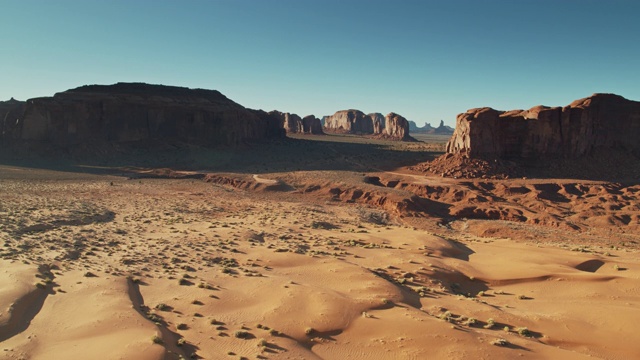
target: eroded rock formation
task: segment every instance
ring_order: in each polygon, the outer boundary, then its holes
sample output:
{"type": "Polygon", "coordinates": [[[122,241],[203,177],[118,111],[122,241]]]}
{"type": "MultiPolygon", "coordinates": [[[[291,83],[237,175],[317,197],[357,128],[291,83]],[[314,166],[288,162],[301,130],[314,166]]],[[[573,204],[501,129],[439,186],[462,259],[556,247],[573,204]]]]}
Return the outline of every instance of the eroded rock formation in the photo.
{"type": "Polygon", "coordinates": [[[302,120],[303,128],[303,132],[309,134],[324,134],[323,129],[323,127],[321,123],[321,120],[312,115],[307,115],[309,116],[305,116],[302,120]]]}
{"type": "Polygon", "coordinates": [[[385,118],[385,124],[384,133],[390,137],[400,140],[410,140],[409,131],[409,124],[407,120],[403,117],[397,114],[393,113],[388,113],[385,118]]]}
{"type": "Polygon", "coordinates": [[[0,101],[0,141],[11,139],[15,136],[15,132],[18,126],[19,120],[24,112],[26,102],[16,100],[12,98],[7,101],[0,101]]]}
{"type": "Polygon", "coordinates": [[[297,114],[285,113],[277,111],[272,111],[268,114],[275,118],[277,118],[283,129],[288,133],[320,134],[324,134],[322,128],[321,121],[311,114],[301,119],[297,114]]]}
{"type": "Polygon", "coordinates": [[[385,128],[385,116],[380,113],[371,113],[367,115],[371,118],[373,126],[373,133],[376,134],[382,134],[385,128]]]}
{"type": "Polygon", "coordinates": [[[374,134],[373,120],[369,116],[358,110],[349,110],[337,111],[334,115],[325,117],[325,121],[324,128],[330,131],[357,134],[374,134]]]}
{"type": "Polygon", "coordinates": [[[564,107],[553,107],[537,106],[528,110],[499,111],[489,108],[478,108],[469,110],[465,113],[458,115],[455,132],[447,145],[447,153],[465,153],[473,157],[520,158],[527,159],[543,157],[578,157],[592,153],[598,149],[612,148],[626,150],[640,156],[640,102],[631,101],[615,94],[595,94],[590,97],[577,100],[564,107]]]}
{"type": "Polygon", "coordinates": [[[21,140],[44,141],[63,146],[99,141],[116,142],[129,142],[153,139],[164,139],[208,146],[215,145],[234,145],[245,141],[285,136],[280,124],[262,112],[249,110],[227,98],[218,91],[136,83],[119,83],[114,85],[96,85],[84,86],[56,94],[52,97],[30,99],[26,103],[24,110],[12,133],[14,137],[21,140]]]}

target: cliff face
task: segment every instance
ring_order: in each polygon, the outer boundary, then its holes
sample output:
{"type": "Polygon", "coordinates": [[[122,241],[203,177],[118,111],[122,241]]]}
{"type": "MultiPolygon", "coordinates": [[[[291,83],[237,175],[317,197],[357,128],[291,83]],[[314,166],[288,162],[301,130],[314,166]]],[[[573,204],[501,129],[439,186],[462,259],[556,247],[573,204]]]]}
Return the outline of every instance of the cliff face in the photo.
{"type": "Polygon", "coordinates": [[[385,116],[380,113],[371,113],[366,116],[368,116],[372,119],[373,129],[373,133],[376,134],[382,134],[385,128],[385,116]]]}
{"type": "Polygon", "coordinates": [[[324,134],[323,129],[323,127],[321,123],[321,120],[312,115],[307,115],[309,116],[305,116],[302,120],[303,128],[304,133],[311,134],[324,134]]]}
{"type": "Polygon", "coordinates": [[[232,101],[217,91],[135,83],[119,83],[110,86],[96,85],[85,86],[56,94],[52,97],[31,99],[27,101],[23,115],[16,126],[15,137],[23,140],[46,141],[62,146],[95,141],[126,142],[154,139],[167,139],[208,146],[213,145],[235,145],[247,140],[257,140],[285,135],[279,124],[255,111],[251,111],[232,101]]]}
{"type": "Polygon", "coordinates": [[[0,101],[0,141],[12,139],[18,134],[15,134],[19,121],[19,120],[24,112],[26,102],[16,100],[12,98],[7,101],[0,101]]]}
{"type": "Polygon", "coordinates": [[[592,153],[598,149],[614,148],[628,150],[640,155],[640,102],[631,101],[617,95],[609,94],[595,94],[590,97],[578,100],[565,107],[552,107],[538,106],[527,110],[499,111],[489,108],[472,109],[458,116],[455,131],[447,146],[447,153],[465,153],[473,157],[484,156],[504,158],[578,157],[592,153]]]}
{"type": "Polygon", "coordinates": [[[285,113],[280,113],[280,117],[282,120],[282,126],[286,132],[291,133],[301,133],[305,131],[302,125],[302,120],[299,116],[295,114],[285,113]]]}
{"type": "Polygon", "coordinates": [[[385,124],[384,133],[390,137],[400,140],[409,140],[409,124],[407,120],[403,117],[397,114],[393,113],[388,113],[385,118],[385,124]]]}
{"type": "Polygon", "coordinates": [[[331,116],[325,117],[325,122],[324,127],[330,131],[360,134],[373,134],[374,132],[373,121],[369,116],[358,110],[343,110],[337,112],[331,116]]]}
{"type": "Polygon", "coordinates": [[[320,134],[324,134],[322,128],[321,121],[311,114],[301,119],[298,115],[289,113],[284,113],[277,111],[271,111],[269,115],[277,119],[283,129],[288,133],[320,134]]]}

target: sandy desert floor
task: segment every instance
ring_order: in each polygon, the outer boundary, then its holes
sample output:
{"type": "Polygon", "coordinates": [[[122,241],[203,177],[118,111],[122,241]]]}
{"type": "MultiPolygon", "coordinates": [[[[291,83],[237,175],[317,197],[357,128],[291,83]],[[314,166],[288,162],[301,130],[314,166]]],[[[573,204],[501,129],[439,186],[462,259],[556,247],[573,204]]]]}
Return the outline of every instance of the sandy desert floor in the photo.
{"type": "Polygon", "coordinates": [[[640,185],[596,180],[548,179],[476,180],[444,178],[411,171],[408,165],[437,156],[438,144],[387,145],[375,142],[357,144],[351,157],[340,140],[313,145],[324,151],[318,158],[334,158],[323,163],[301,151],[282,150],[290,157],[280,162],[258,156],[249,163],[204,167],[210,158],[180,166],[75,167],[0,165],[0,359],[406,359],[640,359],[640,336],[636,327],[640,322],[640,185]]]}

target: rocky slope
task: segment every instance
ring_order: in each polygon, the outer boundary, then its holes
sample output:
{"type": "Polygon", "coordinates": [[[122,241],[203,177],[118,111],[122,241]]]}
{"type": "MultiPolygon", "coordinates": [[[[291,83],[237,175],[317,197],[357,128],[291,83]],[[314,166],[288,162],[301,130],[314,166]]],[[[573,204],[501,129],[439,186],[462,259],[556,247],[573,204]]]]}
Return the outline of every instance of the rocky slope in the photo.
{"type": "Polygon", "coordinates": [[[447,145],[447,153],[462,153],[474,157],[486,157],[524,159],[536,159],[542,157],[554,157],[573,158],[588,155],[603,149],[613,149],[632,152],[640,156],[640,102],[631,101],[615,94],[595,94],[590,97],[577,100],[564,107],[553,107],[539,106],[526,110],[498,111],[491,108],[482,108],[472,109],[458,116],[455,132],[447,145]]]}
{"type": "Polygon", "coordinates": [[[236,145],[248,140],[257,140],[285,136],[279,123],[259,112],[250,110],[230,100],[218,91],[136,83],[120,83],[113,85],[88,85],[56,94],[52,97],[28,99],[21,117],[10,134],[14,139],[47,142],[60,146],[99,142],[132,142],[148,140],[162,140],[177,141],[207,146],[220,145],[236,145]]]}

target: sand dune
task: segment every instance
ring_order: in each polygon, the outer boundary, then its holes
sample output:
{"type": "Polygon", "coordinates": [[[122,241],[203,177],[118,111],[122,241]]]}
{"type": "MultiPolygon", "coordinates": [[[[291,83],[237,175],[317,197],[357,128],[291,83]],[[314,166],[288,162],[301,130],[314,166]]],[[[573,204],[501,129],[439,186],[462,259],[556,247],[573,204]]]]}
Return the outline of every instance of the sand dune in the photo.
{"type": "Polygon", "coordinates": [[[202,358],[319,359],[528,358],[532,359],[635,358],[640,356],[637,334],[640,264],[636,247],[637,187],[595,182],[501,181],[470,182],[403,176],[403,171],[378,173],[381,185],[364,184],[361,173],[298,172],[251,175],[229,173],[182,177],[167,169],[148,177],[74,175],[49,172],[46,179],[15,167],[1,182],[2,252],[0,286],[2,357],[9,359],[155,359],[202,358]],[[498,212],[497,216],[456,216],[467,207],[475,207],[469,214],[498,212]],[[620,221],[600,221],[599,212],[620,221]],[[269,187],[285,183],[290,189],[269,187]]]}

